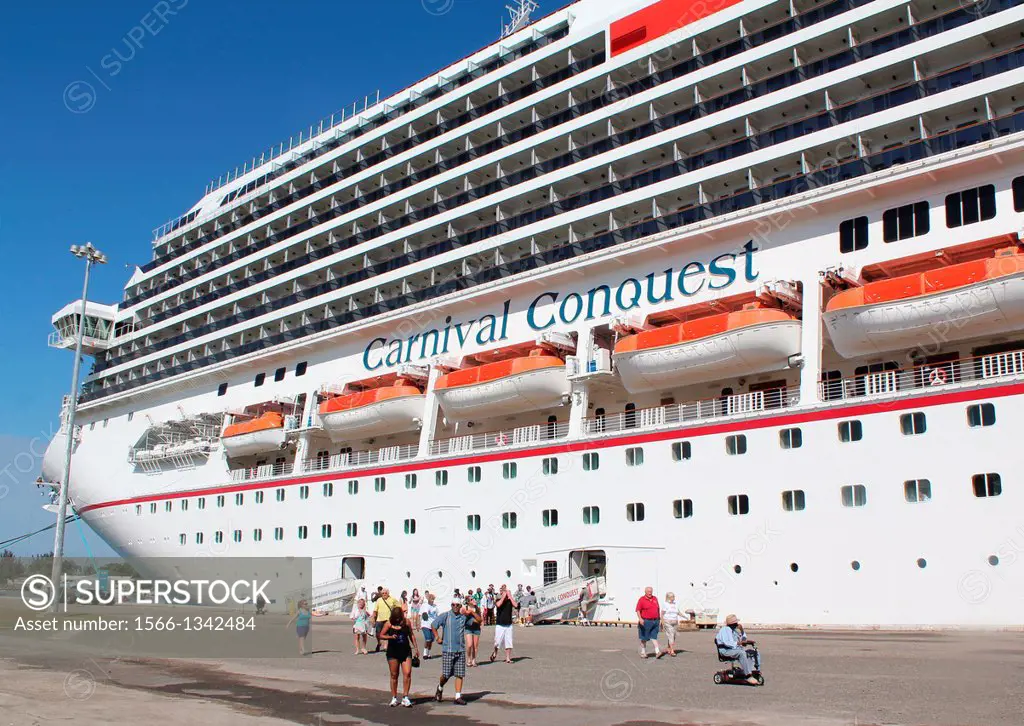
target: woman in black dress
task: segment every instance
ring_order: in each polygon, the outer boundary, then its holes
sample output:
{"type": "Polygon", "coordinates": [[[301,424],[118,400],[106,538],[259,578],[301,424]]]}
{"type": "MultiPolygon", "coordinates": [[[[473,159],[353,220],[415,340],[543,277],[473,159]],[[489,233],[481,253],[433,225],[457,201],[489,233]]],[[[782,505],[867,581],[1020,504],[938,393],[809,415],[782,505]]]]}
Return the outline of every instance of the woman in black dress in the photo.
{"type": "Polygon", "coordinates": [[[392,696],[390,707],[399,705],[397,693],[399,672],[400,667],[404,677],[404,696],[401,702],[402,706],[409,707],[413,705],[409,697],[411,686],[413,659],[418,650],[415,634],[402,608],[395,608],[381,631],[381,639],[386,642],[386,655],[390,673],[390,683],[392,696]]]}

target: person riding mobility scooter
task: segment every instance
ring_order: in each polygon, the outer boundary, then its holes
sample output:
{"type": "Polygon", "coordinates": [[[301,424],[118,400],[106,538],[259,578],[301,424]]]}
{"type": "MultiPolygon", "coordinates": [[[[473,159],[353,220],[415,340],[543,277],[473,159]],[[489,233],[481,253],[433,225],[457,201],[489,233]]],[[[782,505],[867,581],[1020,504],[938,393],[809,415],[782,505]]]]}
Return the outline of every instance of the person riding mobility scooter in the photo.
{"type": "Polygon", "coordinates": [[[741,625],[736,615],[729,614],[724,625],[717,634],[715,641],[719,661],[733,664],[731,668],[714,673],[715,684],[730,683],[742,683],[759,686],[765,684],[760,669],[760,659],[755,642],[746,638],[741,625]]]}

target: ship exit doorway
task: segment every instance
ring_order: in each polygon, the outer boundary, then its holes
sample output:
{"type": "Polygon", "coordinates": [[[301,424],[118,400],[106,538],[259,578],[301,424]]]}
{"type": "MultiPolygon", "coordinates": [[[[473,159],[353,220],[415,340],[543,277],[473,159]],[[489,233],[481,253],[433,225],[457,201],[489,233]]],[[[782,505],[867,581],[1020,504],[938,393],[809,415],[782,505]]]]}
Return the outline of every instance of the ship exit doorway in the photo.
{"type": "Polygon", "coordinates": [[[570,552],[569,561],[569,577],[590,577],[607,576],[606,557],[604,550],[575,550],[570,552]]]}
{"type": "Polygon", "coordinates": [[[342,579],[361,580],[365,579],[365,558],[361,557],[345,557],[342,559],[341,574],[342,579]]]}

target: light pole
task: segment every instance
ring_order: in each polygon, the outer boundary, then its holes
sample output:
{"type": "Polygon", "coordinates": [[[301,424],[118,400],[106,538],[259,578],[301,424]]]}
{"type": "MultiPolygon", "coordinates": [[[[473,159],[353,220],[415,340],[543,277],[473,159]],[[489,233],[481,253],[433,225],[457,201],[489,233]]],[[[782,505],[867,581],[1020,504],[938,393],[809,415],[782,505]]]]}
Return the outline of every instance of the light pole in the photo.
{"type": "MultiPolygon", "coordinates": [[[[76,342],[70,398],[66,424],[67,428],[67,440],[60,492],[51,580],[55,589],[59,587],[62,571],[65,530],[65,523],[69,499],[69,489],[72,455],[74,446],[75,416],[76,416],[81,355],[86,319],[86,310],[90,271],[93,264],[105,264],[108,258],[89,242],[82,246],[72,244],[70,251],[73,255],[86,260],[81,310],[76,333],[76,342]]],[[[56,596],[52,607],[57,608],[56,596]]]]}

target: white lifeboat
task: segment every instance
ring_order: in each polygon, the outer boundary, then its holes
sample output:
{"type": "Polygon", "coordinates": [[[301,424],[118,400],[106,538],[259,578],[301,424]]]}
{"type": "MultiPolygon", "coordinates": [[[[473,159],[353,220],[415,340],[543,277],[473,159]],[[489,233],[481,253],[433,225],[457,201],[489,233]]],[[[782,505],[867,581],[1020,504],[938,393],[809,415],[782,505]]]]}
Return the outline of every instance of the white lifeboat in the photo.
{"type": "Polygon", "coordinates": [[[238,457],[267,452],[284,448],[286,441],[286,434],[284,426],[284,416],[276,412],[267,412],[255,418],[226,426],[222,435],[222,444],[229,457],[238,457]]]}
{"type": "Polygon", "coordinates": [[[330,397],[320,403],[319,412],[323,428],[333,441],[349,440],[417,429],[418,420],[424,416],[425,395],[418,387],[406,379],[398,377],[392,385],[348,393],[330,397]]]}
{"type": "Polygon", "coordinates": [[[760,307],[755,303],[739,311],[718,314],[642,332],[622,338],[615,345],[613,356],[615,366],[625,388],[633,393],[661,390],[741,375],[751,375],[787,368],[790,357],[801,353],[801,320],[782,310],[760,307]]]}
{"type": "Polygon", "coordinates": [[[451,420],[465,420],[510,415],[553,408],[562,404],[563,397],[570,392],[570,383],[566,377],[565,362],[558,356],[549,354],[541,349],[532,349],[528,355],[522,355],[454,371],[439,378],[435,383],[434,390],[446,417],[451,420]]]}
{"type": "Polygon", "coordinates": [[[880,280],[839,292],[828,302],[823,318],[837,352],[846,359],[933,343],[938,339],[949,341],[1010,333],[1024,328],[1024,255],[1016,247],[997,250],[993,257],[956,264],[924,272],[880,280]]]}

